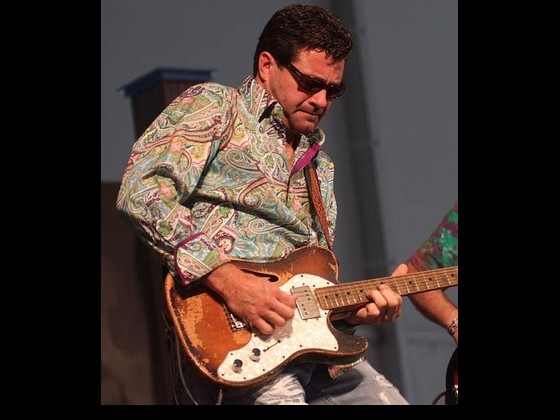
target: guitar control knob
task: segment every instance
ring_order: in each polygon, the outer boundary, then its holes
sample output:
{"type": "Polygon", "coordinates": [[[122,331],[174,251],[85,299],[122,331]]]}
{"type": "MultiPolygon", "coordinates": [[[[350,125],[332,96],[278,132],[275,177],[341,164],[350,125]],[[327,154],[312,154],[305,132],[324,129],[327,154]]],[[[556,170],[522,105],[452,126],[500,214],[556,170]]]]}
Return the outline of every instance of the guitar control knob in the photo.
{"type": "Polygon", "coordinates": [[[260,360],[261,353],[260,349],[254,347],[251,353],[250,358],[251,360],[256,362],[260,360]]]}
{"type": "Polygon", "coordinates": [[[242,371],[242,367],[243,363],[240,359],[235,359],[232,365],[232,369],[234,372],[239,373],[242,371]]]}

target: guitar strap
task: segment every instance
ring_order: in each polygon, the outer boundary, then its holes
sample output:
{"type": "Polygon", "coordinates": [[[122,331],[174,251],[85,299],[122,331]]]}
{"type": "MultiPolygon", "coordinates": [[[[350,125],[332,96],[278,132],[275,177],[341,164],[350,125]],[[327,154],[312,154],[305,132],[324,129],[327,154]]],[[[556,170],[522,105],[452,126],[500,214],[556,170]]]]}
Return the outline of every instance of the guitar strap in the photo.
{"type": "Polygon", "coordinates": [[[334,252],[329,232],[327,219],[324,207],[314,160],[311,160],[308,165],[305,166],[304,171],[313,209],[317,215],[319,219],[323,233],[327,241],[329,249],[334,252]]]}

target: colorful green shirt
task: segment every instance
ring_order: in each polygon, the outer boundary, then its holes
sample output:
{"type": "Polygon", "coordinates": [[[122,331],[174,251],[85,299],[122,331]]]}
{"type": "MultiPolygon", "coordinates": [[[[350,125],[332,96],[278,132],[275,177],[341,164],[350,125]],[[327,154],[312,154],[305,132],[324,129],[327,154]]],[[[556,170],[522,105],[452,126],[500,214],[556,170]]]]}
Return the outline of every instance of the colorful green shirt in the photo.
{"type": "Polygon", "coordinates": [[[161,256],[168,269],[185,284],[197,279],[233,258],[262,262],[277,260],[304,245],[328,246],[317,217],[310,215],[310,204],[303,169],[306,163],[315,158],[331,239],[334,240],[337,209],[333,188],[334,166],[329,156],[319,149],[325,140],[324,132],[318,128],[308,136],[302,136],[295,152],[295,164],[290,172],[284,148],[286,137],[281,121],[284,112],[279,103],[250,76],[236,89],[211,82],[190,87],[169,104],[134,144],[117,199],[117,210],[130,221],[139,237],[161,256]]]}
{"type": "Polygon", "coordinates": [[[422,271],[458,265],[458,200],[454,205],[442,219],[436,228],[410,258],[409,262],[419,271],[422,271]]]}

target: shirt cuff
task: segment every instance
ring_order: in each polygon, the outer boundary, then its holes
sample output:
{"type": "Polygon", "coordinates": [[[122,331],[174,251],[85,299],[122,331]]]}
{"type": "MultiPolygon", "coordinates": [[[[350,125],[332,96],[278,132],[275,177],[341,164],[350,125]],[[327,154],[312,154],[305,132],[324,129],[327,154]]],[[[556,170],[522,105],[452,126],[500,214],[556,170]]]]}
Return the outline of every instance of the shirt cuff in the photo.
{"type": "Polygon", "coordinates": [[[230,261],[226,254],[222,250],[216,246],[215,242],[202,232],[194,235],[181,242],[175,249],[174,262],[176,271],[183,285],[185,285],[202,277],[222,265],[230,261]]]}

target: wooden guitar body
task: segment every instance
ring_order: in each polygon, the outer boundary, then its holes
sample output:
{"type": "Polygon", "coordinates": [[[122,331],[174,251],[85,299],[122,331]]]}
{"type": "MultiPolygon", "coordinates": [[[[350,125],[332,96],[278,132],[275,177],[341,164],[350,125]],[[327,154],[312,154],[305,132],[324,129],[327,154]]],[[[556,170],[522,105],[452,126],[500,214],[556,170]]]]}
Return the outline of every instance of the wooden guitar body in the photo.
{"type": "Polygon", "coordinates": [[[368,343],[364,337],[344,333],[333,327],[330,317],[333,313],[347,311],[367,303],[366,291],[383,283],[388,284],[401,295],[450,286],[457,284],[457,268],[436,270],[395,277],[387,277],[350,283],[338,283],[337,261],[333,253],[327,249],[310,245],[298,249],[277,262],[259,263],[238,260],[234,262],[239,268],[262,276],[264,281],[271,281],[284,291],[296,295],[296,309],[294,317],[283,327],[275,329],[273,335],[265,336],[234,315],[218,296],[197,282],[181,287],[169,274],[165,279],[165,295],[168,311],[184,353],[205,378],[222,387],[248,387],[256,385],[273,377],[292,361],[331,364],[344,364],[356,361],[367,351],[368,343]]]}
{"type": "MultiPolygon", "coordinates": [[[[207,378],[223,386],[249,386],[272,377],[288,363],[296,358],[305,361],[347,363],[357,360],[367,349],[369,343],[363,337],[344,334],[333,327],[328,317],[329,311],[321,310],[318,317],[306,318],[305,296],[298,305],[298,313],[286,326],[279,328],[270,336],[264,336],[231,313],[218,296],[197,283],[184,287],[176,284],[171,276],[167,276],[165,283],[166,296],[182,346],[190,358],[207,378]]],[[[262,274],[288,293],[291,289],[325,287],[337,283],[337,264],[331,252],[323,248],[314,247],[299,249],[283,260],[265,264],[237,261],[236,265],[241,269],[262,274]]]]}

